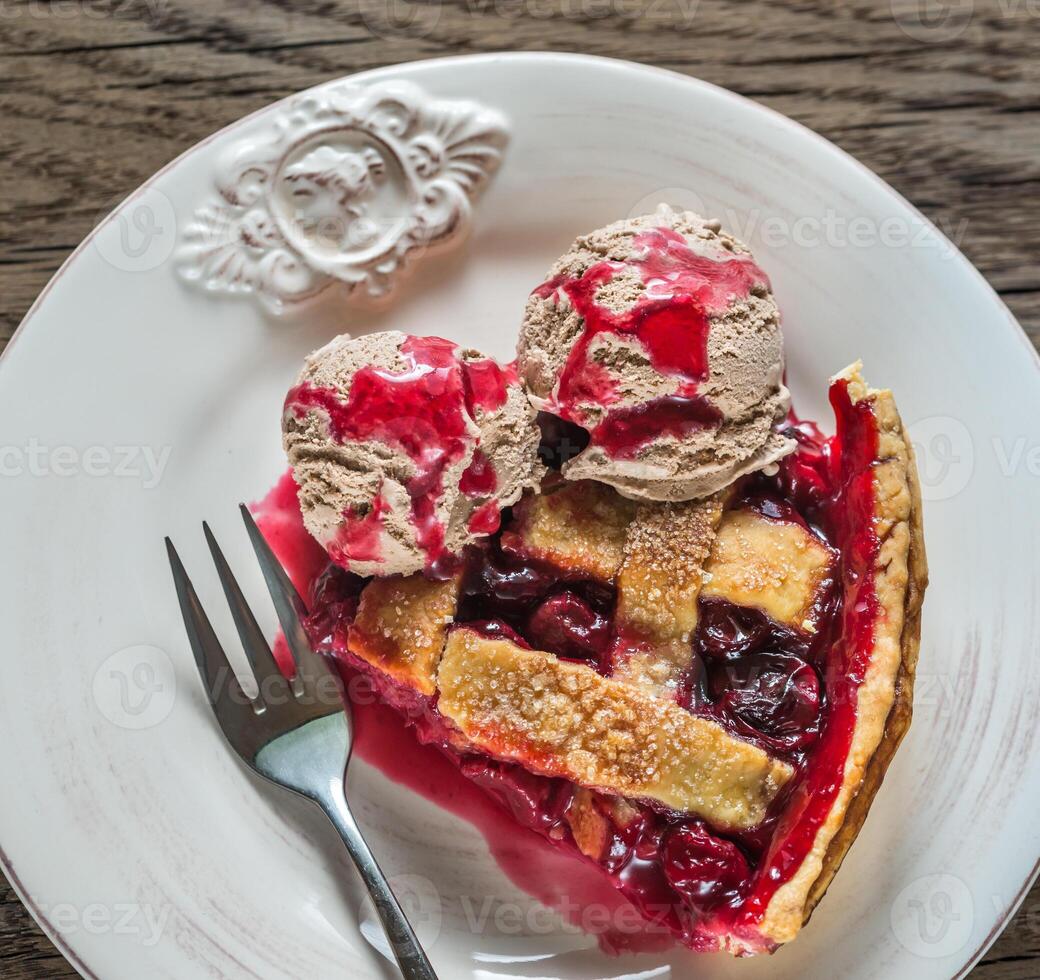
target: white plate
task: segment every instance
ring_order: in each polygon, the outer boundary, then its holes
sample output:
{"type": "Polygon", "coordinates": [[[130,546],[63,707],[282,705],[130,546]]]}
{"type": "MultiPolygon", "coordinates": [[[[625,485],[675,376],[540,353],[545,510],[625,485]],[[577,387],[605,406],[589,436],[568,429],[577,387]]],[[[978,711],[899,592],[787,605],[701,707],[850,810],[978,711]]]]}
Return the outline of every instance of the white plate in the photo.
{"type": "Polygon", "coordinates": [[[194,148],[141,189],[159,217],[157,245],[141,262],[117,261],[120,221],[106,223],[80,247],[35,305],[1,362],[0,619],[6,634],[0,672],[0,830],[5,870],[50,936],[84,974],[117,978],[384,976],[389,970],[359,930],[356,878],[319,821],[248,777],[228,754],[204,706],[174,599],[160,539],[173,534],[212,611],[223,607],[197,525],[208,515],[242,569],[249,564],[233,505],[262,495],[283,469],[278,427],[282,397],[303,355],[339,330],[388,326],[437,333],[508,356],[526,293],[575,234],[667,200],[701,206],[750,240],[785,312],[790,383],[801,413],[827,421],[826,377],[859,356],[872,383],[893,387],[921,449],[932,585],[926,600],[915,724],[840,875],[801,938],[769,960],[743,961],[675,953],[607,958],[588,937],[545,930],[543,918],[528,916],[518,935],[507,915],[475,931],[465,922],[464,895],[529,905],[492,861],[477,830],[357,763],[350,788],[372,845],[388,870],[434,882],[442,902],[422,923],[441,977],[770,976],[951,977],[979,955],[1022,898],[1040,851],[1040,767],[1035,766],[1040,663],[1036,655],[1040,401],[1036,356],[1006,309],[977,273],[906,202],[834,146],[771,111],[699,81],[631,64],[556,54],[482,56],[389,67],[359,79],[409,78],[441,97],[478,99],[509,117],[513,139],[501,170],[475,209],[473,235],[456,256],[426,261],[386,312],[362,314],[328,305],[302,318],[275,320],[252,301],[208,296],[178,281],[164,241],[211,191],[219,153],[270,122],[269,108],[194,148]],[[154,487],[141,446],[169,456],[154,487]],[[130,465],[105,458],[120,446],[141,449],[130,465]]]}

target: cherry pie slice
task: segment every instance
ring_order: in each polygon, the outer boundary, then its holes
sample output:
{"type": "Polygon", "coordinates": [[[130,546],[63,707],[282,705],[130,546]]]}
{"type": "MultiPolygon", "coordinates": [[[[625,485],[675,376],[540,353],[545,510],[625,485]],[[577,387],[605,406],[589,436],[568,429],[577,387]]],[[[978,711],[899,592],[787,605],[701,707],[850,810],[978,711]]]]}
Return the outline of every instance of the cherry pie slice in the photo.
{"type": "Polygon", "coordinates": [[[330,565],[312,589],[308,630],[316,646],[368,675],[424,743],[437,745],[469,777],[503,801],[524,824],[600,866],[634,905],[692,949],[748,954],[773,950],[794,938],[823,895],[856,836],[910,719],[921,601],[927,578],[915,464],[891,392],[867,388],[855,364],[833,380],[830,393],[838,434],[826,440],[812,424],[789,420],[784,433],[799,445],[768,474],[756,473],[702,501],[633,503],[602,483],[564,481],[554,472],[503,516],[501,529],[446,571],[365,580],[330,565]]]}

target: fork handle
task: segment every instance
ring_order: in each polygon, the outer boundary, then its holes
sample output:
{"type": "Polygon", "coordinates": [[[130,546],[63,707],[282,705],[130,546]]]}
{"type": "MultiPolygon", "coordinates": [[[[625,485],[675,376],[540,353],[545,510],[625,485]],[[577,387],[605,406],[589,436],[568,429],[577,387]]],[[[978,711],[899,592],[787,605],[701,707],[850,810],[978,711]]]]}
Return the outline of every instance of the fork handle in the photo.
{"type": "Polygon", "coordinates": [[[437,980],[437,976],[400,905],[390,888],[386,878],[365,841],[346,800],[342,785],[334,785],[327,799],[320,800],[319,804],[339,833],[370,894],[400,970],[405,980],[437,980]]]}

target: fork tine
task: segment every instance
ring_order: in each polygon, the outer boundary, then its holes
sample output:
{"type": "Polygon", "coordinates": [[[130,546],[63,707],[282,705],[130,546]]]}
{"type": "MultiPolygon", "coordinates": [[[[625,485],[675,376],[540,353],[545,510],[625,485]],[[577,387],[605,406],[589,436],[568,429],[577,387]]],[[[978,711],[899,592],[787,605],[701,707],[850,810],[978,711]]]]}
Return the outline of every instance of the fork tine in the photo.
{"type": "Polygon", "coordinates": [[[203,521],[203,530],[212,556],[240,638],[260,689],[263,690],[265,681],[269,678],[282,676],[271,650],[218,543],[207,522],[203,521]]]}
{"type": "Polygon", "coordinates": [[[179,603],[189,640],[208,699],[222,727],[227,731],[226,720],[246,713],[253,714],[251,703],[242,690],[176,550],[170,538],[166,536],[165,541],[179,603]]]}
{"type": "Polygon", "coordinates": [[[282,630],[299,672],[301,666],[307,664],[324,672],[328,670],[322,659],[313,652],[301,622],[301,617],[308,615],[306,606],[281,564],[273,553],[245,504],[240,504],[240,511],[277,613],[282,630]]]}

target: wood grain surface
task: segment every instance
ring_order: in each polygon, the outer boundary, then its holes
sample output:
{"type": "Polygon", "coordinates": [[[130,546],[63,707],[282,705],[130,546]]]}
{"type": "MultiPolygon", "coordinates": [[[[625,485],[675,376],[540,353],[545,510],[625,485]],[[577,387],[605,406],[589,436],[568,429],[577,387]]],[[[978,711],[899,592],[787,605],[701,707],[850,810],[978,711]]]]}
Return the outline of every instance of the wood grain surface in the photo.
{"type": "MultiPolygon", "coordinates": [[[[1040,3],[1034,0],[627,0],[23,0],[0,0],[0,346],[5,345],[36,295],[97,220],[161,166],[208,134],[265,104],[322,81],[385,64],[444,55],[511,49],[577,51],[650,63],[700,77],[751,97],[809,126],[853,154],[907,197],[955,241],[1002,296],[1036,344],[1040,342],[1040,3]]],[[[16,980],[77,976],[31,921],[9,887],[0,887],[0,977],[16,980]]],[[[980,980],[1040,978],[1040,886],[972,975],[980,980]]]]}

